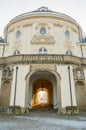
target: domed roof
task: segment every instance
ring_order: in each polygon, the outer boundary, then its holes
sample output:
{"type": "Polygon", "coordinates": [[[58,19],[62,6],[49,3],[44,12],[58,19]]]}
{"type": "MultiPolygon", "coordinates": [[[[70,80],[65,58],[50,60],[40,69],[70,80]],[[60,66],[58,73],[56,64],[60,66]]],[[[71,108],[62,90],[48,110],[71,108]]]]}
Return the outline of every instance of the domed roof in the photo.
{"type": "Polygon", "coordinates": [[[35,16],[39,16],[41,13],[41,16],[51,16],[63,18],[71,21],[77,23],[76,20],[75,20],[71,17],[62,13],[56,12],[49,9],[47,8],[49,7],[45,7],[43,6],[37,9],[37,10],[25,13],[24,13],[13,18],[10,22],[14,22],[14,21],[28,17],[35,16]]]}

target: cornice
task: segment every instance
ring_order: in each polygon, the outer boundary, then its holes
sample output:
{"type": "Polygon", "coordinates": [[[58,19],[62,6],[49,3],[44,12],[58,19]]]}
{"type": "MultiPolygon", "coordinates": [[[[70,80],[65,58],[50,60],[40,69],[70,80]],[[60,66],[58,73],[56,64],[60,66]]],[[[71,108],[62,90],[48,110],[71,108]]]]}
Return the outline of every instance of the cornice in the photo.
{"type": "MultiPolygon", "coordinates": [[[[69,22],[75,25],[81,29],[82,30],[81,26],[71,17],[64,14],[59,13],[55,12],[51,13],[52,12],[37,12],[33,13],[35,12],[29,12],[31,13],[27,13],[24,15],[20,15],[16,17],[9,22],[5,28],[6,31],[6,27],[7,28],[11,25],[20,21],[28,19],[42,18],[46,18],[59,19],[60,20],[69,22]]],[[[59,26],[61,27],[64,25],[59,25],[61,24],[57,25],[59,24],[55,24],[55,26],[59,26]]],[[[30,25],[25,25],[28,26],[32,26],[30,25]]]]}

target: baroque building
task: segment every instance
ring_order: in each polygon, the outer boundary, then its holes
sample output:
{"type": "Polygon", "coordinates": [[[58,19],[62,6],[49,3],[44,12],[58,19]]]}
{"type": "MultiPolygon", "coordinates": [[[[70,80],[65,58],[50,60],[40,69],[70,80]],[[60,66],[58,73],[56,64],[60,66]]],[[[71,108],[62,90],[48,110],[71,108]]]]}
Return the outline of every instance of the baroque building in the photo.
{"type": "Polygon", "coordinates": [[[7,24],[4,30],[4,39],[0,38],[0,107],[6,108],[12,106],[17,107],[15,106],[20,106],[22,110],[27,108],[30,109],[46,107],[51,107],[56,110],[60,113],[66,113],[66,108],[70,106],[71,112],[75,108],[81,110],[86,110],[86,52],[86,40],[82,36],[82,29],[80,25],[71,17],[67,15],[49,10],[47,7],[42,7],[34,11],[25,13],[15,17],[7,24]]]}

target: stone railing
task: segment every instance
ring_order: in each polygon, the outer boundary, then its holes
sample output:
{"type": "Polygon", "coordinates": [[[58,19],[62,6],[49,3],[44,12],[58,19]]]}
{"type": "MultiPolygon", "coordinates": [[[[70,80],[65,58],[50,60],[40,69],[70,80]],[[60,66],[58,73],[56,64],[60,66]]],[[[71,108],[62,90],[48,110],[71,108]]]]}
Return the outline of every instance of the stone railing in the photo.
{"type": "Polygon", "coordinates": [[[44,55],[40,54],[29,54],[27,55],[19,55],[11,56],[0,58],[0,65],[11,64],[28,63],[28,64],[31,63],[41,63],[39,64],[44,63],[49,63],[50,65],[50,63],[65,64],[71,64],[82,65],[86,66],[86,58],[82,58],[74,56],[64,55],[50,54],[42,54],[44,55]]]}

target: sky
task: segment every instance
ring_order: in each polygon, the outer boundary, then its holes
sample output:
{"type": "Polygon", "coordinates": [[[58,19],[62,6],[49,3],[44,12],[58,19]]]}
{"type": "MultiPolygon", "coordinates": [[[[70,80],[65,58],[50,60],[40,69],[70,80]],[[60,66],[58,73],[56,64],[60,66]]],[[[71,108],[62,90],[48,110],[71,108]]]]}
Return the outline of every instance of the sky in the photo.
{"type": "Polygon", "coordinates": [[[55,11],[66,14],[74,18],[81,26],[83,30],[83,34],[85,32],[86,34],[86,0],[0,0],[0,36],[3,36],[4,38],[4,34],[3,34],[5,26],[6,26],[11,19],[18,15],[35,10],[41,7],[42,6],[48,7],[50,9],[54,11],[55,11]]]}

